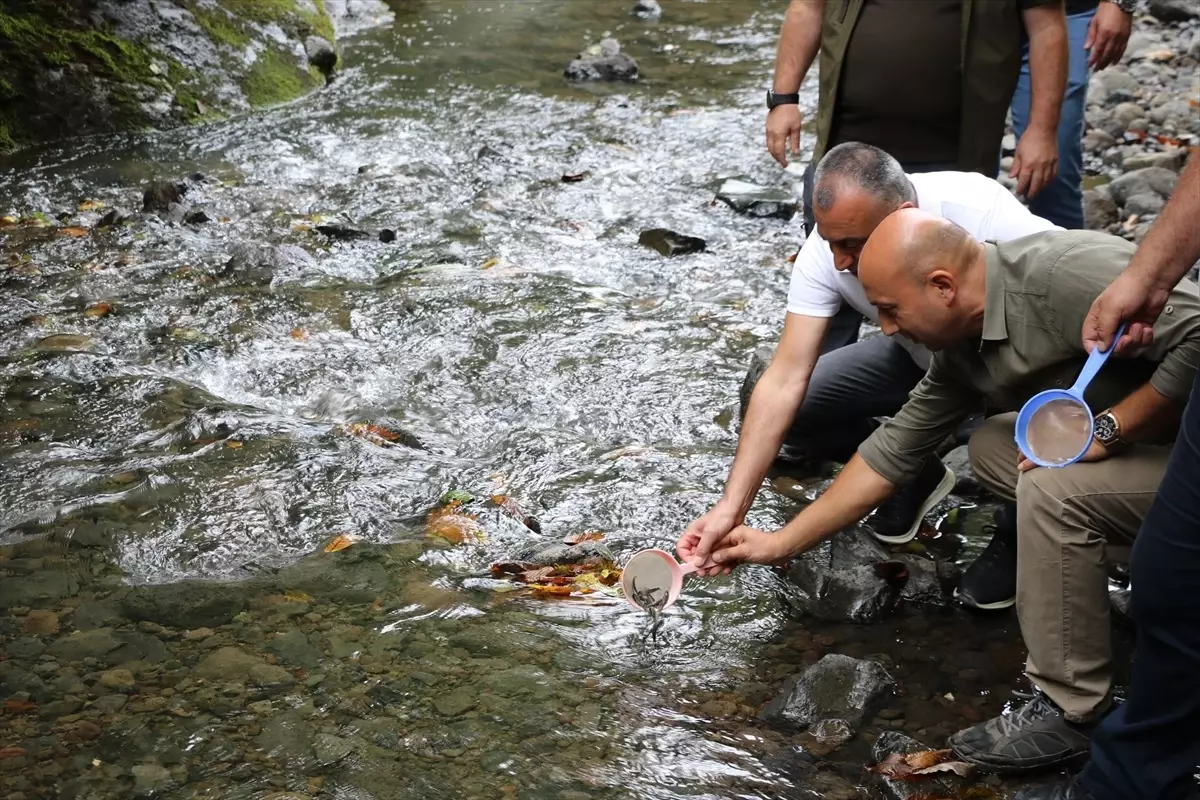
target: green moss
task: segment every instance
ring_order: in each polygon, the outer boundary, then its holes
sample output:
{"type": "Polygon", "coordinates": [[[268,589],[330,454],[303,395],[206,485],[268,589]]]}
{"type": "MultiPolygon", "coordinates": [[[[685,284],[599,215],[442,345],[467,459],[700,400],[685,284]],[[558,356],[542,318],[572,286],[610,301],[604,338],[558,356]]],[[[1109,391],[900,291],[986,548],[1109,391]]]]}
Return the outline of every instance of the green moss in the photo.
{"type": "Polygon", "coordinates": [[[0,121],[0,153],[6,153],[11,151],[16,148],[17,144],[12,135],[10,127],[6,122],[0,121]]]}
{"type": "Polygon", "coordinates": [[[323,0],[313,0],[316,13],[300,8],[296,0],[218,0],[221,6],[240,18],[251,20],[261,24],[275,23],[301,37],[316,33],[331,42],[335,42],[335,34],[332,21],[325,7],[323,0]]]}
{"type": "Polygon", "coordinates": [[[302,69],[291,56],[272,48],[266,48],[258,57],[242,84],[243,91],[251,105],[258,107],[286,102],[302,95],[320,85],[309,73],[307,69],[302,69]]]}
{"type": "Polygon", "coordinates": [[[251,37],[225,12],[217,10],[194,9],[193,14],[197,22],[205,31],[214,42],[227,45],[235,49],[241,49],[251,42],[251,37]]]}

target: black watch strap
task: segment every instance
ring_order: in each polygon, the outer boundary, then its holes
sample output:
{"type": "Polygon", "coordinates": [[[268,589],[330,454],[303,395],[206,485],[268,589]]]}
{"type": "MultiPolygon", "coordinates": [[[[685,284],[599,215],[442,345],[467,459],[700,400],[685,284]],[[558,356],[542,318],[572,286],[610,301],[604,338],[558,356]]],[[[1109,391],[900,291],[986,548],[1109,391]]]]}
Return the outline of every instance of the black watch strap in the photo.
{"type": "Polygon", "coordinates": [[[767,95],[767,106],[769,110],[782,105],[799,105],[799,93],[784,94],[768,90],[767,95]]]}

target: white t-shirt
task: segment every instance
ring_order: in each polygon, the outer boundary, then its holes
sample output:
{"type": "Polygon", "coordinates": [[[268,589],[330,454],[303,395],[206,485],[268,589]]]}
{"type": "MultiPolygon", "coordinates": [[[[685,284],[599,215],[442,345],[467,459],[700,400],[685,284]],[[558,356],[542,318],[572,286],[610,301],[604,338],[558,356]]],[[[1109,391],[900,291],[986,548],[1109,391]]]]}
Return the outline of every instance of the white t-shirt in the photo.
{"type": "MultiPolygon", "coordinates": [[[[956,223],[979,241],[1005,241],[1059,227],[1033,214],[1000,183],[979,173],[946,171],[908,175],[918,197],[917,204],[920,209],[956,223]]],[[[856,276],[836,269],[831,248],[816,229],[805,242],[794,263],[788,297],[787,312],[795,314],[825,318],[833,317],[845,301],[870,320],[878,324],[878,310],[868,302],[865,291],[856,276]]],[[[922,368],[928,366],[930,354],[925,348],[902,337],[899,340],[922,368]]]]}

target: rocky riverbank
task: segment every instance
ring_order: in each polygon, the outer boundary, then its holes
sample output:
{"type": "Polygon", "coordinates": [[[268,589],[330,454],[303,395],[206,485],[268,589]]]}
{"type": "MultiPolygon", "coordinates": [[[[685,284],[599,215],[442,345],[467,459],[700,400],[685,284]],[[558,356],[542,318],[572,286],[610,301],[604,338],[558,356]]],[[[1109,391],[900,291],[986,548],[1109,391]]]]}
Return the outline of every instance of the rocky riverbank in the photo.
{"type": "Polygon", "coordinates": [[[386,19],[387,8],[376,0],[168,0],[49,0],[3,4],[0,24],[0,152],[26,144],[91,133],[171,127],[205,121],[296,98],[323,85],[332,76],[339,58],[336,48],[338,36],[386,19]]]}

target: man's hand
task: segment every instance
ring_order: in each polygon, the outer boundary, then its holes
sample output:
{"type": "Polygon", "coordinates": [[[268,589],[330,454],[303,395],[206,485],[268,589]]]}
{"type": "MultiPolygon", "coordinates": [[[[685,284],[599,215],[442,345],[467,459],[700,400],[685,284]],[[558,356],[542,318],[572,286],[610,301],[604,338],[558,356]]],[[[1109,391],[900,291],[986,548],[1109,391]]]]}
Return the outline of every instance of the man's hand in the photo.
{"type": "Polygon", "coordinates": [[[1120,275],[1094,301],[1085,319],[1082,331],[1082,339],[1086,350],[1090,352],[1097,347],[1104,349],[1110,346],[1117,329],[1123,321],[1128,323],[1126,331],[1117,343],[1115,352],[1119,354],[1131,348],[1148,346],[1153,338],[1153,324],[1164,309],[1169,295],[1169,289],[1160,287],[1136,274],[1127,270],[1120,275]]]}
{"type": "Polygon", "coordinates": [[[789,555],[783,543],[783,537],[778,533],[770,533],[742,525],[735,528],[721,539],[712,555],[713,560],[722,565],[730,566],[740,563],[754,563],[772,565],[785,560],[789,555]]]}
{"type": "Polygon", "coordinates": [[[1010,174],[1011,178],[1017,179],[1016,193],[1027,199],[1031,199],[1053,180],[1057,172],[1058,155],[1056,133],[1030,127],[1026,130],[1017,145],[1010,174]]]}
{"type": "MultiPolygon", "coordinates": [[[[742,514],[720,501],[716,506],[689,526],[677,541],[676,550],[681,559],[687,562],[699,565],[707,561],[719,542],[742,522],[742,514]]],[[[696,575],[711,576],[731,573],[731,567],[714,567],[697,571],[696,575]]]]}
{"type": "Polygon", "coordinates": [[[793,155],[798,155],[800,151],[801,116],[798,105],[780,105],[769,111],[766,122],[766,131],[767,149],[779,164],[784,167],[788,166],[787,152],[789,145],[793,155]]]}
{"type": "Polygon", "coordinates": [[[1124,54],[1132,30],[1132,17],[1113,2],[1100,2],[1089,28],[1084,46],[1089,52],[1089,66],[1096,71],[1118,62],[1124,54]]]}
{"type": "MultiPolygon", "coordinates": [[[[1088,449],[1080,459],[1075,463],[1084,462],[1094,462],[1103,460],[1107,458],[1111,455],[1110,451],[1096,439],[1094,437],[1088,449]]],[[[1026,472],[1039,466],[1022,455],[1018,455],[1018,470],[1021,472],[1026,472]]]]}

